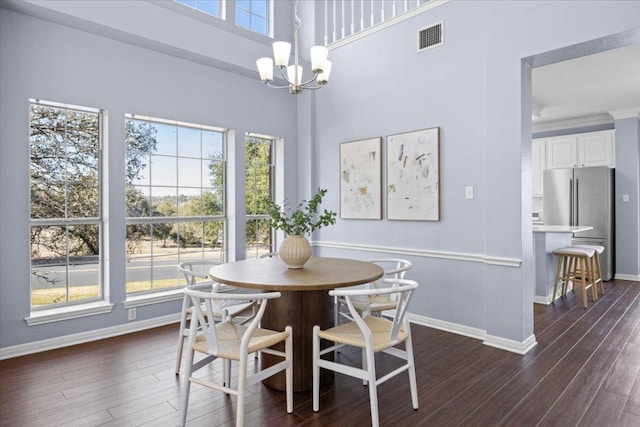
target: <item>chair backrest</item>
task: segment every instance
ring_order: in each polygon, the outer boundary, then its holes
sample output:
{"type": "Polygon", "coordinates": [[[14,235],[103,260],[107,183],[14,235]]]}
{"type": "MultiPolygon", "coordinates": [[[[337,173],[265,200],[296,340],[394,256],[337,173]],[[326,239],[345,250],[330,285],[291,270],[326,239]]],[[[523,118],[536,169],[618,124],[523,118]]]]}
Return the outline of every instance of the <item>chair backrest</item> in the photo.
{"type": "MultiPolygon", "coordinates": [[[[411,261],[399,258],[379,258],[367,260],[380,266],[384,269],[384,276],[371,284],[366,287],[372,287],[379,288],[384,286],[384,279],[404,279],[406,273],[412,266],[411,261]]],[[[392,294],[388,298],[395,301],[398,295],[392,294]]],[[[397,285],[391,284],[392,287],[397,285]]]]}
{"type": "Polygon", "coordinates": [[[409,260],[397,258],[380,258],[376,259],[371,259],[367,261],[380,265],[384,270],[384,278],[403,279],[406,273],[412,266],[412,264],[409,260]]]}
{"type": "Polygon", "coordinates": [[[188,261],[179,263],[177,269],[184,275],[186,282],[186,286],[191,286],[202,281],[210,281],[208,278],[208,273],[211,267],[221,264],[220,262],[209,260],[197,260],[193,261],[188,261]]]}
{"type": "MultiPolygon", "coordinates": [[[[250,338],[260,322],[266,308],[266,304],[268,300],[280,297],[280,292],[256,293],[239,293],[225,292],[223,293],[211,292],[211,289],[203,289],[201,285],[187,286],[184,293],[192,299],[192,304],[194,308],[194,317],[198,322],[192,321],[189,342],[190,347],[194,343],[198,329],[201,328],[205,336],[209,354],[217,355],[219,350],[219,344],[217,324],[215,318],[217,302],[221,300],[233,301],[237,303],[252,301],[256,302],[259,306],[257,312],[248,326],[241,339],[241,352],[246,352],[248,348],[250,338]]],[[[223,323],[230,323],[230,319],[223,319],[223,323]]],[[[214,287],[215,283],[209,286],[214,287]]]]}
{"type": "Polygon", "coordinates": [[[390,342],[396,342],[400,328],[404,327],[407,331],[409,326],[408,316],[408,305],[415,289],[418,287],[418,283],[414,280],[389,278],[391,279],[383,279],[384,282],[390,284],[391,287],[362,289],[336,289],[328,292],[332,296],[344,297],[352,317],[359,327],[366,339],[372,340],[371,334],[362,317],[354,306],[351,297],[364,296],[382,295],[395,293],[397,298],[397,306],[395,310],[390,337],[390,342]]]}

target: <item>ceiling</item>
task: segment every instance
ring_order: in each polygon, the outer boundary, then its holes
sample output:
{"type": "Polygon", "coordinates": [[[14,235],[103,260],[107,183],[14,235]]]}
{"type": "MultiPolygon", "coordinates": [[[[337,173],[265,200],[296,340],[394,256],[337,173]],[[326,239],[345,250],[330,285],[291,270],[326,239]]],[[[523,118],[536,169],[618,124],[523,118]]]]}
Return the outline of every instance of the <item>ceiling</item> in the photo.
{"type": "Polygon", "coordinates": [[[534,129],[538,125],[584,118],[606,117],[608,111],[640,107],[640,43],[626,47],[614,49],[591,55],[536,68],[532,72],[532,92],[534,116],[538,112],[540,119],[534,119],[534,129]]]}

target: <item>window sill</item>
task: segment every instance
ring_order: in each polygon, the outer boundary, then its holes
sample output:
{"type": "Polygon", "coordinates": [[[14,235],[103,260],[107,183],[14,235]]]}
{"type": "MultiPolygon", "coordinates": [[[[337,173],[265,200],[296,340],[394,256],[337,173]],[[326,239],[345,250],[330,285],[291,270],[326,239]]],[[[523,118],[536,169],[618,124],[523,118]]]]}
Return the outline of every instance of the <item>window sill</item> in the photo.
{"type": "MultiPolygon", "coordinates": [[[[130,296],[122,303],[125,309],[154,304],[177,300],[182,300],[184,297],[184,288],[166,291],[156,292],[142,295],[130,296]]],[[[235,289],[235,287],[222,284],[218,292],[228,292],[235,289]]]]}
{"type": "Polygon", "coordinates": [[[24,318],[28,325],[28,326],[32,326],[66,320],[83,317],[109,313],[113,310],[113,304],[104,301],[100,301],[74,306],[70,306],[50,309],[34,312],[32,312],[30,317],[24,318]]]}
{"type": "Polygon", "coordinates": [[[126,300],[122,303],[125,309],[131,308],[177,300],[182,300],[184,296],[184,292],[182,288],[173,290],[135,296],[128,296],[126,300]]]}

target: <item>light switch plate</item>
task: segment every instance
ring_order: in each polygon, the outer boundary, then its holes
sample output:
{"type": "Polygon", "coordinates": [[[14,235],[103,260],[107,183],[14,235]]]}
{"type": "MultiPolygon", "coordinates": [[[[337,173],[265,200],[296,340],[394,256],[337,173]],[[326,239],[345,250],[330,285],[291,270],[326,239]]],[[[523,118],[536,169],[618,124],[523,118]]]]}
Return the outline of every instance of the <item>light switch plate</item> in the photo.
{"type": "Polygon", "coordinates": [[[466,186],[465,189],[465,199],[473,199],[474,197],[474,190],[473,186],[466,186]]]}

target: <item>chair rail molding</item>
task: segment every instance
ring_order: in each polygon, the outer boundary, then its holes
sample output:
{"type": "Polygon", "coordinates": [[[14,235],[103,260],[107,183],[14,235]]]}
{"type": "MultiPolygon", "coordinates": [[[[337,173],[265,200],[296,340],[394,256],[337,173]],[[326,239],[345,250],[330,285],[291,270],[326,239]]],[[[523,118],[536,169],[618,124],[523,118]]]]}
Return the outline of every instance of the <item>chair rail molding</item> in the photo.
{"type": "Polygon", "coordinates": [[[366,245],[337,242],[319,241],[311,241],[312,246],[316,247],[320,247],[352,250],[368,252],[385,253],[444,259],[472,262],[518,268],[521,267],[522,259],[510,258],[496,257],[479,254],[475,254],[458,252],[436,251],[424,249],[392,247],[388,246],[366,245]]]}

